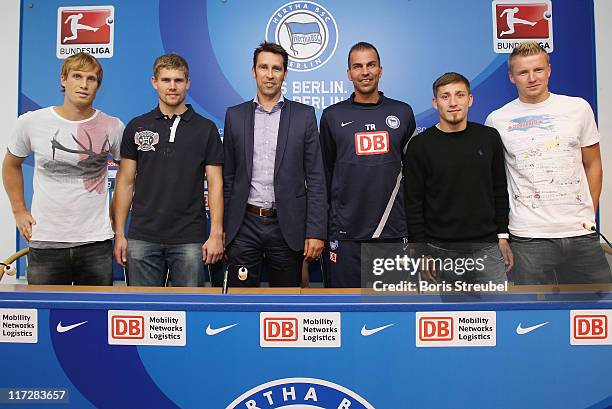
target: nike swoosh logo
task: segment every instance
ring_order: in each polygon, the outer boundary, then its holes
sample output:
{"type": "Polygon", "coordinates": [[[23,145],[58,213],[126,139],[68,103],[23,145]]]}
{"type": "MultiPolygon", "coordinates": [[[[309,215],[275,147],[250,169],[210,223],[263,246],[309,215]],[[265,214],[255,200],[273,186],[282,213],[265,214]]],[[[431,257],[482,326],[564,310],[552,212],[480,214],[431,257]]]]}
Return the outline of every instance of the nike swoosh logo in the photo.
{"type": "Polygon", "coordinates": [[[345,123],[343,122],[341,123],[341,127],[344,127],[354,122],[355,121],[349,121],[351,122],[347,122],[345,123]]]}
{"type": "Polygon", "coordinates": [[[206,330],[206,334],[210,336],[212,336],[218,334],[231,328],[238,325],[238,323],[237,323],[223,327],[217,328],[211,328],[210,323],[207,327],[206,330]]]}
{"type": "Polygon", "coordinates": [[[361,330],[361,335],[365,337],[369,336],[381,331],[394,325],[393,323],[387,325],[371,329],[367,329],[365,323],[361,330]]]}
{"type": "Polygon", "coordinates": [[[85,321],[66,326],[62,325],[61,320],[57,325],[56,329],[58,333],[63,333],[71,330],[84,324],[88,322],[89,321],[85,321]]]}
{"type": "Polygon", "coordinates": [[[523,335],[528,333],[548,324],[550,322],[546,322],[539,324],[528,327],[523,328],[521,323],[520,322],[516,329],[516,333],[519,335],[523,335]]]}

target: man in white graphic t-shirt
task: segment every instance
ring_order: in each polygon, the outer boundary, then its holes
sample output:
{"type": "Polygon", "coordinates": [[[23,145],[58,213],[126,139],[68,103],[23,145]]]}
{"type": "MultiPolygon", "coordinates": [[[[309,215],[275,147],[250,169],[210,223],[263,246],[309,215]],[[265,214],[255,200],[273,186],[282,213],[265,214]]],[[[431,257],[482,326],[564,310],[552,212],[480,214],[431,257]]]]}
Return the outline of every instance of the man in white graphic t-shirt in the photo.
{"type": "Polygon", "coordinates": [[[509,228],[515,263],[511,276],[516,284],[608,283],[612,281],[610,269],[595,231],[595,216],[602,185],[602,168],[599,143],[600,138],[590,105],[582,98],[554,94],[547,90],[551,69],[548,53],[537,43],[530,42],[515,47],[508,60],[510,81],[516,86],[519,97],[489,115],[485,124],[495,127],[500,133],[504,144],[510,202],[509,228]]]}
{"type": "Polygon", "coordinates": [[[109,214],[107,174],[107,161],[110,155],[118,161],[123,125],[120,120],[91,107],[102,80],[103,72],[100,63],[90,54],[79,53],[65,59],[61,69],[61,86],[64,93],[63,105],[44,108],[21,115],[11,136],[2,169],[3,179],[18,229],[29,245],[27,278],[30,284],[87,285],[112,285],[112,231],[109,214]],[[34,172],[32,208],[28,210],[24,199],[22,163],[30,154],[34,154],[34,172]]]}

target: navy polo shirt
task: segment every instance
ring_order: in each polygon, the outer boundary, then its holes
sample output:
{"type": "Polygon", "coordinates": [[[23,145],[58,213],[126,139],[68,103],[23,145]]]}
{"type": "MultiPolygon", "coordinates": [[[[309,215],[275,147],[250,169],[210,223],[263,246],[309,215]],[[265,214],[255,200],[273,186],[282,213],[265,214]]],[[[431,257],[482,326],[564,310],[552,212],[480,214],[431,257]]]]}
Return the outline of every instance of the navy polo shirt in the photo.
{"type": "Polygon", "coordinates": [[[181,115],[175,130],[174,141],[170,141],[172,127],[176,120],[176,116],[172,117],[165,116],[158,107],[150,112],[132,119],[125,128],[121,145],[121,157],[137,161],[137,168],[130,225],[128,233],[129,238],[159,243],[178,244],[205,242],[206,236],[206,227],[204,197],[205,165],[219,165],[223,163],[223,147],[216,125],[211,121],[196,113],[191,106],[187,104],[187,110],[181,115]]]}

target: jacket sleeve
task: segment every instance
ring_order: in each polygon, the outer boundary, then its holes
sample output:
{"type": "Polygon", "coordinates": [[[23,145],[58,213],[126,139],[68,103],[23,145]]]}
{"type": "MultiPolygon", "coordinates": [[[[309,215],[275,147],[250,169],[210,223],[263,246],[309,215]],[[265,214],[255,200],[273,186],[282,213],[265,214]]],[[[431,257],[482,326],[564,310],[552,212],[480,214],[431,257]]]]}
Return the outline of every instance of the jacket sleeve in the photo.
{"type": "Polygon", "coordinates": [[[336,159],[336,146],[331,133],[328,122],[328,116],[327,111],[324,111],[321,118],[320,125],[320,142],[324,167],[327,193],[328,205],[331,200],[331,186],[334,168],[334,164],[336,159]]]}
{"type": "Polygon", "coordinates": [[[232,129],[231,130],[230,108],[226,112],[224,126],[223,149],[224,157],[223,176],[224,198],[225,204],[227,204],[230,198],[233,187],[235,174],[235,157],[234,153],[232,129]]]}
{"type": "Polygon", "coordinates": [[[327,240],[327,227],[328,207],[327,192],[325,178],[325,174],[321,149],[314,108],[308,107],[306,114],[306,131],[304,153],[304,171],[306,179],[307,195],[306,238],[315,238],[323,240],[327,240]]]}

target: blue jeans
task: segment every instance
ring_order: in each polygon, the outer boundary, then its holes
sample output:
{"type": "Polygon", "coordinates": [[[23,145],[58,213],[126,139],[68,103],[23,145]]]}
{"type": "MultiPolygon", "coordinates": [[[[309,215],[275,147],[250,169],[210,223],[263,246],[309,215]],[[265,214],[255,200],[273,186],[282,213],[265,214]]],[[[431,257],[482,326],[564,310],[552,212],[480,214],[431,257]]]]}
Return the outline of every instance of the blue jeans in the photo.
{"type": "Polygon", "coordinates": [[[30,248],[28,255],[27,279],[29,284],[42,285],[101,285],[112,286],[112,244],[110,239],[105,241],[92,243],[69,248],[57,249],[42,249],[30,248]]]}
{"type": "Polygon", "coordinates": [[[511,246],[514,256],[515,263],[511,275],[515,284],[533,285],[542,284],[573,284],[606,283],[612,282],[611,271],[599,242],[597,234],[593,233],[587,235],[564,238],[528,238],[511,235],[511,246]]]}
{"type": "Polygon", "coordinates": [[[202,243],[172,244],[155,243],[140,240],[128,239],[126,273],[128,286],[165,286],[170,280],[173,287],[196,287],[203,286],[205,282],[205,266],[202,256],[202,243]]]}
{"type": "Polygon", "coordinates": [[[436,262],[444,266],[452,266],[452,269],[440,269],[438,264],[435,268],[438,282],[445,281],[449,282],[462,281],[470,283],[487,283],[490,281],[496,284],[501,284],[507,281],[506,268],[504,259],[497,243],[491,243],[491,245],[482,246],[482,244],[475,245],[473,250],[464,250],[448,249],[437,246],[434,244],[427,244],[427,250],[425,253],[435,258],[436,262]]]}

